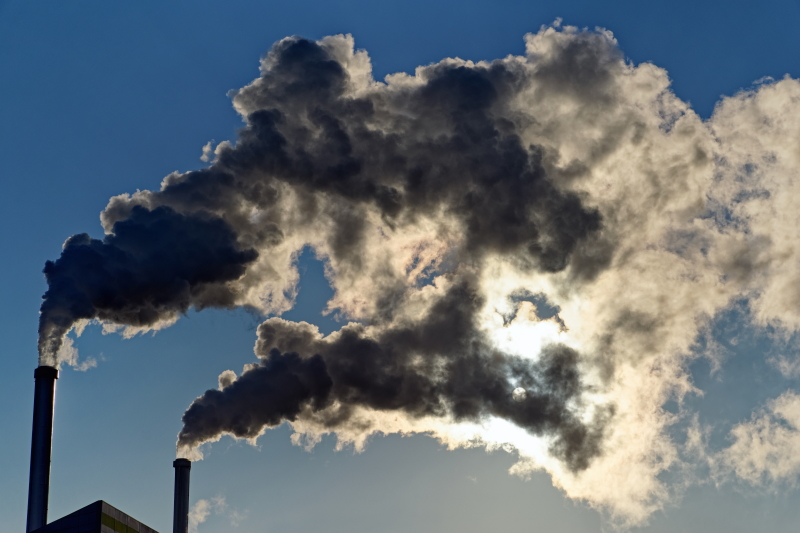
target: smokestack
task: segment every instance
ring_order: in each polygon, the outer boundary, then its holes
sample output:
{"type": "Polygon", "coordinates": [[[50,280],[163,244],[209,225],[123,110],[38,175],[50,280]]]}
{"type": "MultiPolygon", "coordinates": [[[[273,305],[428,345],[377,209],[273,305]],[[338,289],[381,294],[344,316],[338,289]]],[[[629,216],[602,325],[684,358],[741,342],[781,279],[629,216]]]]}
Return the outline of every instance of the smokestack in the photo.
{"type": "Polygon", "coordinates": [[[174,501],[173,533],[188,533],[189,497],[189,492],[191,461],[187,459],[176,459],[173,463],[175,470],[174,501]]]}
{"type": "Polygon", "coordinates": [[[55,381],[58,377],[59,373],[57,369],[49,366],[39,366],[34,372],[35,388],[30,469],[27,523],[27,532],[31,532],[47,524],[47,518],[53,420],[55,392],[55,381]]]}

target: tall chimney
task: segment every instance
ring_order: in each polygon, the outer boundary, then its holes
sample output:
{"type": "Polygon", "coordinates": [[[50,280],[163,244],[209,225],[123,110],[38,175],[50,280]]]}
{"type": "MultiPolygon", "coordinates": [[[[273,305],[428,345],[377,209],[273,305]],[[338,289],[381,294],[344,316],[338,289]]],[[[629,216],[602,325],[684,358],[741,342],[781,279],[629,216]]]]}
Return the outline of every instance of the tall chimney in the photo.
{"type": "Polygon", "coordinates": [[[27,532],[31,532],[46,525],[47,518],[52,439],[53,419],[55,392],[55,381],[59,375],[58,369],[48,366],[39,366],[34,372],[35,384],[33,422],[29,484],[27,523],[27,532]]]}
{"type": "Polygon", "coordinates": [[[189,492],[191,461],[182,458],[174,460],[173,465],[175,469],[174,502],[173,527],[173,533],[188,533],[189,497],[189,492]]]}

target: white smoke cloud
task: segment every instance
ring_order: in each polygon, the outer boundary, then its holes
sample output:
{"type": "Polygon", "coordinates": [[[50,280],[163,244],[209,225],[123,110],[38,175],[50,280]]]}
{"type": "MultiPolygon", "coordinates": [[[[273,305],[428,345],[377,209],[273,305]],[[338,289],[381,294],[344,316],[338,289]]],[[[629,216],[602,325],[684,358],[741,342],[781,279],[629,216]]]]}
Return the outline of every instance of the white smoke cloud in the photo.
{"type": "Polygon", "coordinates": [[[198,533],[200,525],[204,523],[211,515],[225,516],[232,527],[237,527],[247,518],[248,512],[231,508],[228,504],[224,496],[218,495],[209,500],[205,499],[198,500],[191,508],[189,512],[189,533],[198,533]]]}
{"type": "Polygon", "coordinates": [[[200,160],[204,162],[210,162],[214,153],[214,149],[213,147],[214,143],[213,139],[205,144],[202,148],[202,154],[200,160]]]}
{"type": "MultiPolygon", "coordinates": [[[[84,372],[92,368],[98,367],[96,358],[90,356],[81,360],[78,349],[73,338],[69,336],[65,336],[58,353],[58,361],[71,367],[77,371],[84,372]]],[[[86,324],[81,324],[75,328],[76,336],[80,336],[86,324]]]]}
{"type": "Polygon", "coordinates": [[[196,502],[191,508],[189,512],[189,533],[198,533],[198,526],[206,521],[211,512],[212,505],[209,500],[201,499],[196,502]]]}
{"type": "Polygon", "coordinates": [[[754,90],[744,91],[719,103],[710,122],[710,127],[718,142],[715,182],[710,192],[712,200],[731,218],[727,246],[720,247],[718,259],[726,268],[728,275],[748,279],[751,298],[750,304],[758,323],[782,326],[788,331],[795,331],[800,325],[800,317],[796,304],[800,295],[800,244],[796,229],[800,221],[800,129],[796,118],[800,103],[800,82],[787,77],[779,82],[762,84],[754,90]]]}
{"type": "Polygon", "coordinates": [[[720,473],[732,472],[737,476],[751,484],[774,489],[781,485],[795,486],[800,472],[800,395],[792,391],[787,391],[779,397],[770,401],[762,411],[753,414],[751,419],[736,425],[729,433],[734,443],[715,458],[718,463],[717,467],[720,473]]]}

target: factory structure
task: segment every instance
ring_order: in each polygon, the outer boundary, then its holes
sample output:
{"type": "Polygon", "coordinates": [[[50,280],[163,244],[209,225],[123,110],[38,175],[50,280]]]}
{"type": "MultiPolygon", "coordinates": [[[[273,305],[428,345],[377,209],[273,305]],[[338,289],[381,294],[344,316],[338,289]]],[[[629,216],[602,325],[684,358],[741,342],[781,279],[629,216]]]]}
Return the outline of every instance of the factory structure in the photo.
{"type": "MultiPolygon", "coordinates": [[[[33,422],[26,533],[159,533],[102,500],[90,504],[72,513],[49,523],[47,519],[54,407],[56,381],[59,376],[58,369],[47,366],[39,366],[34,372],[35,384],[33,422]]],[[[173,526],[173,533],[188,533],[189,489],[191,462],[186,459],[177,459],[172,463],[175,471],[173,526]]]]}

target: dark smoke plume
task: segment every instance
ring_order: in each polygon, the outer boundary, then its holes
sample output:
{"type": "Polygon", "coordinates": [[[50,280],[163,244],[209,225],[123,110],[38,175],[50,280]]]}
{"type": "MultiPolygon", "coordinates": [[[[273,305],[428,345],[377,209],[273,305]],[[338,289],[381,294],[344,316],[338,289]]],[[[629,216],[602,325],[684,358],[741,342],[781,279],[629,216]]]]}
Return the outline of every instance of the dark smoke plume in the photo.
{"type": "MultiPolygon", "coordinates": [[[[97,319],[133,326],[147,326],[179,313],[184,313],[191,307],[233,307],[236,303],[225,283],[241,278],[247,265],[255,260],[258,254],[254,249],[243,249],[237,244],[235,232],[223,220],[201,212],[184,216],[165,206],[150,210],[140,206],[133,206],[129,218],[114,223],[113,232],[102,240],[92,239],[86,233],[73,236],[66,241],[61,257],[55,262],[47,261],[44,271],[49,286],[41,308],[39,349],[42,356],[51,357],[58,351],[64,335],[79,319],[97,319]]],[[[58,363],[52,359],[44,359],[54,366],[58,363]]]]}
{"type": "Polygon", "coordinates": [[[178,446],[191,448],[225,433],[242,438],[255,438],[267,427],[294,420],[307,408],[315,411],[326,410],[321,414],[323,426],[332,431],[349,424],[353,407],[364,407],[378,411],[402,411],[414,417],[447,417],[457,421],[480,421],[490,416],[506,419],[536,435],[549,434],[555,438],[550,450],[573,470],[583,470],[599,451],[603,420],[595,420],[593,426],[581,422],[572,409],[583,391],[576,352],[563,345],[549,345],[538,361],[507,355],[494,349],[478,335],[474,315],[481,302],[464,285],[455,287],[416,322],[384,329],[378,338],[369,338],[361,325],[352,324],[324,340],[309,326],[272,318],[260,326],[256,351],[262,361],[219,390],[209,390],[195,401],[185,413],[178,446]],[[520,401],[512,398],[512,389],[521,386],[528,392],[520,401]]]}

